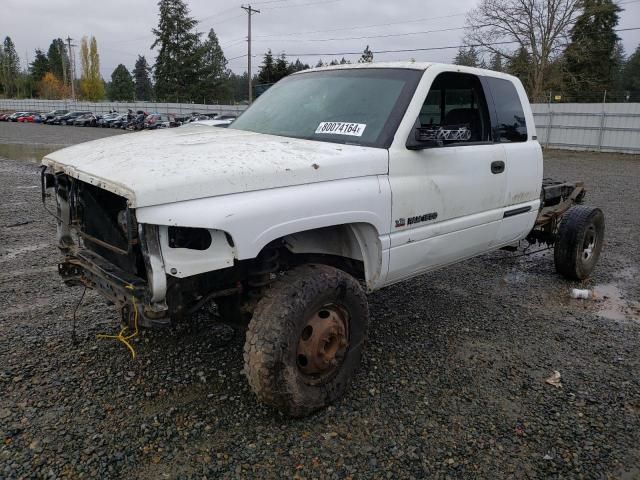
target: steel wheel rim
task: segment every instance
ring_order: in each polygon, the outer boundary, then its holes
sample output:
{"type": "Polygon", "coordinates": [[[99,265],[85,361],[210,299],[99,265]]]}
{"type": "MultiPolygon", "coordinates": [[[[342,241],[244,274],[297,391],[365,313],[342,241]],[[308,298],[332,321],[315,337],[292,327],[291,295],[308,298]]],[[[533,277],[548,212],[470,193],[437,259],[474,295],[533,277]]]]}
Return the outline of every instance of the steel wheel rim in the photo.
{"type": "Polygon", "coordinates": [[[590,225],[586,231],[583,243],[582,257],[583,261],[588,261],[592,259],[595,253],[595,249],[598,241],[598,236],[594,225],[590,225]]]}
{"type": "Polygon", "coordinates": [[[347,311],[343,308],[335,304],[328,304],[321,307],[308,317],[300,333],[296,353],[296,363],[299,370],[302,374],[316,381],[322,381],[334,375],[342,364],[349,345],[349,319],[347,311]]]}

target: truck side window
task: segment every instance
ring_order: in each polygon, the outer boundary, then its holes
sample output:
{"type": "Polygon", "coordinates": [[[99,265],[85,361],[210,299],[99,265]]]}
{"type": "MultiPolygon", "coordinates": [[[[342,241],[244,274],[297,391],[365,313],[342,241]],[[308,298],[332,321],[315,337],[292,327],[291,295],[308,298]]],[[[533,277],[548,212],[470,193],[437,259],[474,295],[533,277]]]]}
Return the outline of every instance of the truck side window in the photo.
{"type": "Polygon", "coordinates": [[[483,89],[479,79],[474,75],[458,73],[442,73],[436,77],[423,104],[419,117],[422,133],[427,138],[431,137],[441,145],[491,141],[491,130],[488,109],[483,89]]]}
{"type": "Polygon", "coordinates": [[[489,85],[494,102],[496,111],[495,139],[499,142],[523,142],[528,140],[527,129],[525,117],[522,105],[516,89],[512,82],[503,79],[491,77],[487,77],[486,80],[489,85]]]}

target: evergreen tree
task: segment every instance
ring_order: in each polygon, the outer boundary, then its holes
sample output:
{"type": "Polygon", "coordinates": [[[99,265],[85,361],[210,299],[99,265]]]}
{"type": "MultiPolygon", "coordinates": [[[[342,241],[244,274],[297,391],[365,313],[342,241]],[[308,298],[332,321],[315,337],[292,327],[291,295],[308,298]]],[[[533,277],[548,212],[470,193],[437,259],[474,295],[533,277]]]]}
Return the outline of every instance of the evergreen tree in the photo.
{"type": "Polygon", "coordinates": [[[4,64],[4,51],[1,45],[0,46],[0,92],[4,92],[3,75],[2,71],[2,67],[4,64]]]}
{"type": "MultiPolygon", "coordinates": [[[[229,81],[231,98],[237,102],[248,101],[248,75],[246,71],[242,75],[238,75],[230,72],[229,81]]],[[[258,84],[257,75],[254,80],[258,84]]]]}
{"type": "Polygon", "coordinates": [[[634,101],[640,101],[640,44],[635,50],[633,54],[630,55],[626,62],[624,69],[624,75],[623,88],[630,92],[630,98],[634,101]]]}
{"type": "Polygon", "coordinates": [[[157,97],[164,100],[178,101],[180,97],[190,99],[194,97],[200,97],[198,90],[200,86],[199,79],[201,71],[203,51],[200,40],[200,34],[194,31],[198,21],[189,16],[189,10],[184,0],[160,0],[158,4],[159,8],[159,18],[158,27],[152,30],[156,38],[150,48],[159,48],[154,70],[156,81],[155,88],[157,97]]]}
{"type": "Polygon", "coordinates": [[[339,61],[335,59],[332,59],[330,63],[329,64],[330,66],[334,66],[339,65],[339,61]]]}
{"type": "Polygon", "coordinates": [[[456,56],[454,60],[454,64],[464,66],[475,67],[479,67],[481,62],[480,61],[478,53],[474,46],[468,48],[460,47],[456,56]]]}
{"type": "Polygon", "coordinates": [[[103,81],[100,75],[99,55],[97,49],[97,42],[93,35],[88,43],[86,35],[81,41],[80,53],[81,59],[81,72],[80,87],[83,98],[93,101],[102,100],[105,95],[105,90],[103,81]]]}
{"type": "Polygon", "coordinates": [[[322,60],[323,59],[319,59],[319,60],[315,66],[315,68],[317,68],[324,67],[325,65],[322,60]]]}
{"type": "Polygon", "coordinates": [[[373,61],[373,54],[369,47],[369,45],[368,44],[365,48],[361,57],[358,61],[358,63],[372,63],[373,61]]]}
{"type": "Polygon", "coordinates": [[[53,40],[48,50],[47,54],[50,70],[56,77],[64,83],[68,83],[68,73],[70,72],[69,59],[66,46],[62,39],[58,38],[53,40]]]}
{"type": "Polygon", "coordinates": [[[343,56],[341,60],[340,59],[340,64],[342,65],[346,64],[350,64],[351,63],[348,59],[347,61],[343,56]]]}
{"type": "Polygon", "coordinates": [[[277,81],[289,74],[289,65],[286,59],[285,53],[282,53],[275,62],[274,69],[274,74],[275,78],[274,81],[277,81]]]}
{"type": "Polygon", "coordinates": [[[530,78],[531,74],[531,56],[525,48],[519,48],[508,61],[505,68],[505,72],[518,77],[524,85],[528,93],[532,90],[530,88],[532,83],[530,78]]]}
{"type": "Polygon", "coordinates": [[[296,61],[289,64],[289,73],[293,73],[307,69],[311,68],[308,64],[304,64],[300,61],[299,57],[296,61]]]}
{"type": "Polygon", "coordinates": [[[503,68],[502,56],[500,53],[496,52],[492,54],[490,58],[489,69],[494,71],[501,72],[503,71],[504,67],[503,68]]]}
{"type": "Polygon", "coordinates": [[[151,100],[153,93],[153,88],[150,77],[150,69],[144,56],[138,55],[133,72],[135,83],[135,99],[142,101],[147,101],[151,100]]]}
{"type": "Polygon", "coordinates": [[[4,40],[2,48],[2,54],[0,66],[0,81],[2,84],[5,96],[12,97],[17,95],[18,79],[20,72],[20,61],[13,42],[8,35],[4,40]]]}
{"type": "Polygon", "coordinates": [[[275,64],[272,52],[270,48],[265,55],[261,66],[258,73],[258,83],[271,83],[275,82],[275,64]]]}
{"type": "Polygon", "coordinates": [[[570,93],[575,95],[587,92],[600,92],[604,90],[611,89],[612,77],[615,68],[614,61],[614,50],[619,39],[614,30],[618,23],[620,7],[611,0],[584,0],[584,6],[582,14],[578,17],[571,31],[571,40],[565,52],[566,70],[566,82],[570,93]]]}
{"type": "Polygon", "coordinates": [[[611,87],[614,92],[620,93],[624,88],[624,72],[626,64],[626,58],[623,45],[619,40],[616,44],[613,54],[613,69],[611,79],[611,87]]]}
{"type": "Polygon", "coordinates": [[[39,82],[50,69],[49,61],[47,57],[42,50],[36,48],[35,53],[35,57],[33,61],[30,65],[30,73],[32,78],[34,82],[39,82]]]}
{"type": "Polygon", "coordinates": [[[109,86],[108,93],[109,99],[113,101],[130,101],[134,100],[135,88],[131,75],[128,70],[123,64],[119,64],[114,70],[111,75],[111,82],[109,86]]]}
{"type": "Polygon", "coordinates": [[[203,58],[202,62],[200,95],[207,100],[220,102],[229,99],[231,92],[229,81],[229,71],[227,67],[227,61],[214,30],[210,29],[206,40],[203,45],[203,58]]]}

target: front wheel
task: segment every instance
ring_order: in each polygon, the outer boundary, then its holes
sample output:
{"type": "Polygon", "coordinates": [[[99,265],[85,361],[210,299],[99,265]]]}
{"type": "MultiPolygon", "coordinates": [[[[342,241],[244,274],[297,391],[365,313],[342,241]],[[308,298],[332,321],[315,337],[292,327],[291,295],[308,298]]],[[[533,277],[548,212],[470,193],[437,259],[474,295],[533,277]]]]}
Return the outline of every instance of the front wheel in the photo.
{"type": "Polygon", "coordinates": [[[597,264],[603,246],[605,225],[603,212],[599,208],[577,205],[569,209],[562,218],[554,248],[554,259],[556,271],[567,278],[577,280],[582,280],[588,277],[597,264]]]}
{"type": "Polygon", "coordinates": [[[359,364],[367,332],[369,317],[368,306],[365,294],[358,281],[343,271],[324,265],[304,265],[287,272],[274,283],[257,305],[248,329],[244,349],[245,372],[251,387],[260,401],[275,407],[291,416],[304,416],[333,402],[344,393],[359,364]]]}

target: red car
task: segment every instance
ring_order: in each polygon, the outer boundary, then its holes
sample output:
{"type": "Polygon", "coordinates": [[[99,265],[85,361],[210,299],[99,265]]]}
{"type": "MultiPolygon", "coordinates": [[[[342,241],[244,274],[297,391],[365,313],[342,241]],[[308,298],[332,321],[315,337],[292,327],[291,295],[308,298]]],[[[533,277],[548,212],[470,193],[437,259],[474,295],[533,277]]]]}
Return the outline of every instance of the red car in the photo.
{"type": "Polygon", "coordinates": [[[28,112],[28,113],[22,116],[18,117],[17,121],[26,123],[26,122],[30,123],[34,123],[40,116],[40,114],[35,112],[28,112]]]}
{"type": "Polygon", "coordinates": [[[8,121],[8,117],[13,113],[10,112],[6,112],[8,113],[4,113],[0,114],[0,121],[8,121]]]}

